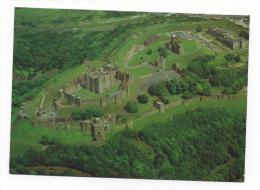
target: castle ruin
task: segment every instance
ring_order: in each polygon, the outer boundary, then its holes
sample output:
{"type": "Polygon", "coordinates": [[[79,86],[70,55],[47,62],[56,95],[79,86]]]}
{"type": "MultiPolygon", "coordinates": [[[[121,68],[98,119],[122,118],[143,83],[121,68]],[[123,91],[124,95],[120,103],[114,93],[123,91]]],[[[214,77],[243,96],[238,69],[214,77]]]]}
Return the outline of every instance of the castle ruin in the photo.
{"type": "Polygon", "coordinates": [[[166,62],[164,57],[163,56],[159,56],[155,65],[159,72],[160,71],[164,71],[165,67],[165,62],[166,62]]]}
{"type": "Polygon", "coordinates": [[[181,52],[181,41],[179,37],[175,34],[172,34],[171,36],[171,40],[169,44],[168,43],[168,48],[173,52],[177,54],[180,54],[181,52]]]}
{"type": "Polygon", "coordinates": [[[109,123],[107,121],[100,118],[93,118],[91,122],[91,132],[92,140],[95,141],[103,141],[105,138],[105,131],[106,133],[109,129],[109,123]]]}
{"type": "Polygon", "coordinates": [[[243,47],[243,43],[242,39],[240,39],[234,38],[232,34],[221,29],[214,26],[210,26],[208,29],[208,33],[215,37],[220,42],[224,44],[228,47],[232,49],[241,49],[243,47]]]}
{"type": "Polygon", "coordinates": [[[144,46],[146,46],[146,47],[150,45],[158,39],[161,37],[157,35],[156,35],[154,36],[153,36],[148,39],[144,41],[144,46]]]}

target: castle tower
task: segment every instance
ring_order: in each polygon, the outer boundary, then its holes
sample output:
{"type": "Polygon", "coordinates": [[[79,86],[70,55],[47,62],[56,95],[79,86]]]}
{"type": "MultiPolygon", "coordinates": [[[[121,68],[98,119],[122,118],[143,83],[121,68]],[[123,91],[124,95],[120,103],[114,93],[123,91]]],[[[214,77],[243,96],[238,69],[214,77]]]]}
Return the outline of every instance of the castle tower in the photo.
{"type": "Polygon", "coordinates": [[[171,37],[170,48],[174,53],[179,54],[181,51],[181,42],[178,36],[174,34],[172,34],[171,37]]]}

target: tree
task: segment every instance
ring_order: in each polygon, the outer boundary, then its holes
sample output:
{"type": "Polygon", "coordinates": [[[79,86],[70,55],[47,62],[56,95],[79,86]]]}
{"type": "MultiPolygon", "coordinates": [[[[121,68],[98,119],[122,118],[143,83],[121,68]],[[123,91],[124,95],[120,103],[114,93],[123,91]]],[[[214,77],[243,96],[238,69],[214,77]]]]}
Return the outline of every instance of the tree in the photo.
{"type": "Polygon", "coordinates": [[[200,25],[196,27],[196,31],[199,32],[203,31],[202,30],[202,27],[200,25]]]}
{"type": "Polygon", "coordinates": [[[152,50],[150,48],[147,52],[148,55],[151,55],[152,54],[152,50]]]}
{"type": "Polygon", "coordinates": [[[125,110],[130,113],[137,113],[138,112],[138,108],[137,103],[136,101],[131,101],[133,102],[127,102],[127,104],[125,106],[125,110]]]}
{"type": "Polygon", "coordinates": [[[193,97],[195,95],[193,93],[187,90],[182,94],[182,98],[184,99],[188,99],[193,97]]]}
{"type": "Polygon", "coordinates": [[[162,81],[156,84],[151,85],[148,89],[149,94],[153,96],[159,96],[166,95],[168,91],[165,85],[165,82],[162,81]]]}
{"type": "Polygon", "coordinates": [[[178,94],[177,93],[177,89],[175,84],[173,84],[173,81],[166,81],[166,85],[168,92],[172,95],[178,94]]]}
{"type": "Polygon", "coordinates": [[[94,117],[101,117],[105,114],[104,113],[96,108],[88,108],[83,111],[78,110],[74,111],[72,111],[71,116],[73,120],[83,120],[90,119],[94,117]]]}
{"type": "Polygon", "coordinates": [[[166,98],[163,96],[161,96],[160,99],[164,104],[169,104],[170,101],[166,98]]]}
{"type": "Polygon", "coordinates": [[[137,96],[138,102],[142,104],[144,104],[148,102],[149,100],[147,95],[145,94],[141,94],[137,96]]]}
{"type": "Polygon", "coordinates": [[[167,49],[164,47],[159,47],[158,50],[160,56],[167,57],[168,53],[167,54],[167,49]]]}

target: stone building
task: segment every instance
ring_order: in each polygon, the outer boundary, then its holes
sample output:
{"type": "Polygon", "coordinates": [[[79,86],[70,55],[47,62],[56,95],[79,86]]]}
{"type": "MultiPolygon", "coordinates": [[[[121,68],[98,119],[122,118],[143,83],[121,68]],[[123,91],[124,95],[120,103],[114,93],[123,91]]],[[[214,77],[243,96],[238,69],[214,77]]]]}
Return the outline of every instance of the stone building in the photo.
{"type": "Polygon", "coordinates": [[[155,102],[155,106],[159,111],[160,113],[164,113],[164,103],[158,100],[158,101],[155,102]]]}
{"type": "Polygon", "coordinates": [[[159,56],[155,65],[159,72],[160,71],[164,71],[165,67],[165,58],[163,56],[159,56]]]}
{"type": "Polygon", "coordinates": [[[210,26],[208,29],[208,33],[214,36],[220,42],[224,44],[228,47],[232,49],[241,49],[243,47],[243,43],[242,39],[233,38],[235,37],[230,33],[223,30],[214,26],[210,26]]]}
{"type": "Polygon", "coordinates": [[[181,53],[181,43],[180,39],[176,34],[172,34],[171,36],[171,40],[168,46],[170,47],[168,48],[174,52],[174,53],[179,54],[181,53]]]}
{"type": "Polygon", "coordinates": [[[117,69],[114,65],[110,64],[108,64],[101,68],[97,69],[93,71],[87,72],[84,74],[84,78],[81,84],[85,87],[94,92],[100,94],[112,87],[112,86],[115,82],[116,77],[117,69]]]}
{"type": "Polygon", "coordinates": [[[99,69],[98,70],[90,72],[85,73],[84,76],[84,86],[90,90],[94,92],[99,94],[103,93],[103,92],[111,87],[113,83],[114,77],[113,72],[107,70],[99,69]]]}
{"type": "Polygon", "coordinates": [[[91,122],[91,133],[93,141],[101,141],[105,139],[105,131],[106,133],[109,129],[109,123],[105,120],[103,120],[99,118],[93,118],[91,122]]]}

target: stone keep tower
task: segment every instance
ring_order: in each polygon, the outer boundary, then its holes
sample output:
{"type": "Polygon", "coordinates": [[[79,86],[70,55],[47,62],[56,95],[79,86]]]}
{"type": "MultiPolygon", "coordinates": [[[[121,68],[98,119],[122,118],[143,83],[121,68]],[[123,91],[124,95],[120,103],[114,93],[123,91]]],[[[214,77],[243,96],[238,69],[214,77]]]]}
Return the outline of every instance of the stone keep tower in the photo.
{"type": "Polygon", "coordinates": [[[112,73],[111,72],[100,69],[92,72],[89,72],[84,74],[84,83],[85,87],[96,93],[102,94],[100,93],[102,93],[106,90],[110,88],[112,85],[113,79],[114,77],[112,73]]]}
{"type": "Polygon", "coordinates": [[[171,41],[169,46],[171,47],[169,47],[174,53],[179,54],[181,51],[181,42],[179,38],[176,34],[172,34],[171,37],[171,41]]]}

